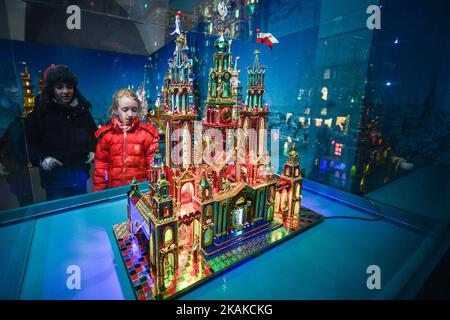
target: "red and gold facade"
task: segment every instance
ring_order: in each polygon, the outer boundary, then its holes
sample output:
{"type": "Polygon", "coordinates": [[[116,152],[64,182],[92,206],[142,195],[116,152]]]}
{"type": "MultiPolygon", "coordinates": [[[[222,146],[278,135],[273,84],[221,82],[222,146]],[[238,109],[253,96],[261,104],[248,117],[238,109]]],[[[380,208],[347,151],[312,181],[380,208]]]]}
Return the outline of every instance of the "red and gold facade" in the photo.
{"type": "MultiPolygon", "coordinates": [[[[209,77],[205,117],[200,128],[193,128],[196,117],[192,94],[191,65],[186,53],[187,43],[184,35],[178,35],[174,57],[169,62],[169,69],[166,75],[160,104],[166,132],[166,151],[164,163],[158,152],[155,156],[150,191],[142,196],[136,205],[142,219],[132,214],[136,199],[129,197],[130,224],[149,231],[147,236],[150,244],[151,261],[158,274],[164,279],[159,284],[170,280],[178,264],[177,253],[198,243],[199,250],[206,260],[222,250],[226,250],[229,241],[238,241],[233,235],[257,229],[258,234],[279,226],[277,222],[282,223],[289,229],[298,229],[301,200],[301,176],[298,152],[292,150],[280,176],[276,174],[270,163],[270,156],[266,147],[266,123],[269,110],[267,105],[263,105],[265,67],[259,65],[259,51],[255,52],[255,63],[247,69],[249,80],[246,90],[246,105],[241,105],[239,74],[236,63],[232,69],[231,42],[223,33],[215,42],[216,51],[209,77]],[[205,159],[205,148],[215,144],[215,152],[210,159],[205,159]],[[200,144],[204,156],[199,160],[193,158],[194,150],[200,144]],[[241,155],[239,148],[242,143],[246,144],[241,155]],[[193,132],[200,135],[194,143],[193,132]],[[249,139],[251,130],[255,136],[255,140],[249,139]]],[[[140,232],[133,227],[133,233],[140,232]]]]}

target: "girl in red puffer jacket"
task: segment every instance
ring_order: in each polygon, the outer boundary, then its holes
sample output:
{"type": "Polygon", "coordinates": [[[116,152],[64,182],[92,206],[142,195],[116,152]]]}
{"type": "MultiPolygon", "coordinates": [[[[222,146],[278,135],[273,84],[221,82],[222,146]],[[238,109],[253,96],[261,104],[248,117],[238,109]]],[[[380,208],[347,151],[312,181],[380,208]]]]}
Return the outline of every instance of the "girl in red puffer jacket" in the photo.
{"type": "Polygon", "coordinates": [[[111,124],[101,128],[96,131],[97,145],[95,155],[94,191],[125,185],[130,183],[134,177],[139,181],[147,181],[156,149],[159,147],[159,134],[157,129],[151,125],[140,122],[138,116],[141,110],[140,102],[134,91],[130,89],[121,89],[113,96],[113,103],[111,108],[112,118],[111,124]]]}

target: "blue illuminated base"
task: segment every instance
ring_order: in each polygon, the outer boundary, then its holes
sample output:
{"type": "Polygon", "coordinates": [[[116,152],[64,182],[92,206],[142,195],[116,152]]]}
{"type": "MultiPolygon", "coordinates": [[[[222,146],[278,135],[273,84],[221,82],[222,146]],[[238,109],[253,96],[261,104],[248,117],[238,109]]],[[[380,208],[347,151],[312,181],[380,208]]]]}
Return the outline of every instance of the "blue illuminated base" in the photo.
{"type": "Polygon", "coordinates": [[[278,223],[263,223],[254,226],[248,230],[227,236],[215,245],[203,249],[195,258],[189,248],[180,249],[178,259],[178,268],[174,274],[167,277],[164,281],[164,286],[156,287],[156,275],[149,269],[148,252],[148,242],[143,234],[131,235],[128,226],[128,221],[113,226],[114,234],[130,280],[137,299],[142,300],[169,299],[175,298],[191,290],[197,286],[253,257],[258,255],[272,247],[322,222],[324,217],[313,211],[302,207],[300,211],[299,229],[294,231],[286,228],[282,221],[275,219],[278,223]]]}

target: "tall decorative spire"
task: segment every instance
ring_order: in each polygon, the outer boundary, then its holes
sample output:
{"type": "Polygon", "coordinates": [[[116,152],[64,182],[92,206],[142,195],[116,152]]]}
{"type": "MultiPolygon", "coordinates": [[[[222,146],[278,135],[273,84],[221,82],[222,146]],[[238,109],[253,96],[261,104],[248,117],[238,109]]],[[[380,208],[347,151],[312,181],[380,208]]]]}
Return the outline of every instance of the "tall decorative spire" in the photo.
{"type": "MultiPolygon", "coordinates": [[[[164,77],[164,82],[161,91],[158,112],[156,116],[148,120],[159,123],[159,131],[165,135],[165,165],[176,170],[188,168],[193,163],[192,158],[192,151],[193,135],[193,123],[197,118],[194,94],[193,60],[189,56],[189,50],[187,38],[187,33],[183,31],[181,22],[182,12],[178,11],[175,18],[175,28],[172,34],[176,35],[175,46],[172,57],[168,61],[168,70],[164,77]],[[177,146],[176,141],[172,139],[173,135],[181,131],[183,135],[182,153],[173,152],[177,146]]],[[[168,175],[170,181],[173,174],[168,175]]],[[[155,159],[162,157],[155,155],[155,159]]]]}
{"type": "Polygon", "coordinates": [[[256,69],[254,70],[259,69],[259,57],[260,51],[256,49],[254,52],[255,56],[255,57],[253,68],[256,69]]]}
{"type": "Polygon", "coordinates": [[[238,74],[237,64],[238,64],[239,57],[236,57],[235,60],[234,68],[233,69],[233,74],[235,74],[233,75],[238,74]]]}
{"type": "Polygon", "coordinates": [[[265,92],[264,78],[266,69],[266,67],[260,65],[259,58],[260,51],[256,49],[254,53],[255,55],[255,59],[253,65],[247,68],[248,73],[247,86],[247,95],[248,107],[262,109],[263,107],[263,96],[265,92]]]}
{"type": "Polygon", "coordinates": [[[172,57],[168,61],[168,70],[164,78],[164,84],[162,90],[161,103],[166,114],[194,112],[193,103],[194,100],[193,93],[192,59],[190,59],[188,55],[189,49],[187,42],[187,35],[183,32],[180,18],[183,14],[179,10],[176,16],[176,24],[174,34],[178,34],[175,43],[175,49],[172,57]]]}

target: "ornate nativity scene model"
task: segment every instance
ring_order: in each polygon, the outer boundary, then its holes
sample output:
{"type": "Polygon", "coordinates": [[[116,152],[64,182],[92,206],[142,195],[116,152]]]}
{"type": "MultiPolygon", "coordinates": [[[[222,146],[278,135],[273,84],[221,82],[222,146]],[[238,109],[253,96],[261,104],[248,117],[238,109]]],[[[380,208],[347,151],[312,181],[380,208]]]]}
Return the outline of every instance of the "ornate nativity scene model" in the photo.
{"type": "Polygon", "coordinates": [[[246,104],[241,102],[241,87],[237,66],[238,58],[233,62],[231,52],[231,41],[222,33],[214,43],[216,49],[209,78],[205,117],[200,126],[196,124],[197,116],[193,95],[192,61],[188,57],[187,36],[181,31],[176,40],[176,47],[165,78],[160,101],[156,111],[165,134],[165,161],[158,150],[155,156],[148,192],[142,193],[134,180],[128,195],[128,221],[114,226],[114,232],[131,281],[138,299],[164,299],[176,297],[212,277],[321,222],[323,217],[301,206],[302,192],[302,179],[298,151],[291,150],[280,176],[274,173],[266,148],[266,126],[269,108],[263,104],[265,68],[259,61],[259,51],[255,51],[254,64],[247,69],[246,104]],[[198,158],[197,148],[204,149],[213,143],[216,150],[223,150],[211,155],[212,161],[208,164],[198,158]],[[242,148],[231,147],[226,134],[231,130],[243,133],[232,136],[242,148]],[[250,131],[257,132],[252,142],[247,136],[250,131]],[[211,128],[222,137],[207,135],[211,128]],[[218,143],[223,144],[222,148],[217,148],[218,143]],[[197,142],[195,137],[203,137],[197,142]]]}

